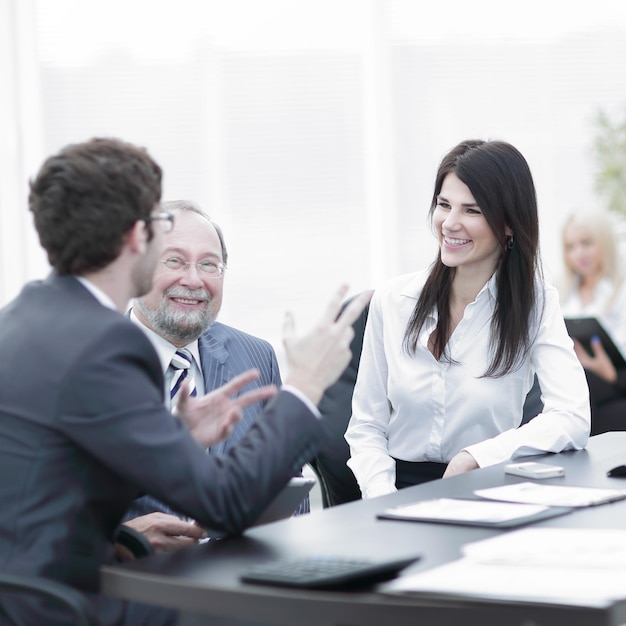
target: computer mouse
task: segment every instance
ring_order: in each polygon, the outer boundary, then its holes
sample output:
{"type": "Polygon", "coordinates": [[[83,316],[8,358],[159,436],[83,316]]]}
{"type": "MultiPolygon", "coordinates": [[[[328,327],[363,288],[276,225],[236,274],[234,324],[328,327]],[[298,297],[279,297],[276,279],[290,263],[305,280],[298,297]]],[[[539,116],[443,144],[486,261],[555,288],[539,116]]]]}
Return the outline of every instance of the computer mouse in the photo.
{"type": "Polygon", "coordinates": [[[626,465],[620,465],[611,469],[607,472],[607,476],[612,477],[621,477],[626,478],[626,465]]]}

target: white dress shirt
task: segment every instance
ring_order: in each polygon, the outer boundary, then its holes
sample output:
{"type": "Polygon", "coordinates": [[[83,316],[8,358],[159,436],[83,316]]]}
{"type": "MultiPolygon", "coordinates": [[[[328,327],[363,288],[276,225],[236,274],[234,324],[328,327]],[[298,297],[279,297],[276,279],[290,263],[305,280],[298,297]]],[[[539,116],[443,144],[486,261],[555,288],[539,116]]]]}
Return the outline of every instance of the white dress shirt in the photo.
{"type": "Polygon", "coordinates": [[[585,376],[565,327],[556,289],[542,281],[538,281],[539,301],[545,303],[543,315],[534,326],[530,350],[516,370],[500,378],[481,378],[490,363],[490,324],[494,310],[496,293],[495,275],[484,287],[473,302],[466,307],[463,317],[448,341],[448,351],[454,362],[437,361],[427,347],[428,340],[436,325],[436,314],[429,318],[421,331],[415,355],[408,354],[403,346],[405,330],[426,277],[424,272],[399,277],[376,291],[371,302],[353,400],[352,415],[346,434],[351,451],[350,466],[366,498],[395,491],[395,463],[392,457],[408,461],[430,461],[446,463],[462,450],[467,450],[481,467],[498,463],[513,457],[582,448],[587,444],[590,428],[589,394],[585,376]],[[541,387],[545,411],[520,428],[525,397],[532,385],[536,371],[541,387]]]}
{"type": "MultiPolygon", "coordinates": [[[[143,330],[153,345],[158,355],[165,378],[165,387],[167,399],[169,400],[169,391],[174,372],[169,366],[177,348],[163,337],[143,324],[137,317],[131,308],[130,315],[130,319],[143,330]]],[[[200,396],[205,393],[203,376],[200,365],[200,358],[198,345],[198,341],[196,340],[183,347],[189,351],[192,357],[191,361],[190,372],[194,379],[197,395],[200,396]]]]}
{"type": "Polygon", "coordinates": [[[594,317],[598,319],[622,354],[626,359],[626,282],[617,289],[614,283],[607,278],[602,278],[595,287],[593,300],[587,304],[583,304],[577,288],[572,289],[562,301],[561,305],[564,317],[569,318],[594,317]]]}

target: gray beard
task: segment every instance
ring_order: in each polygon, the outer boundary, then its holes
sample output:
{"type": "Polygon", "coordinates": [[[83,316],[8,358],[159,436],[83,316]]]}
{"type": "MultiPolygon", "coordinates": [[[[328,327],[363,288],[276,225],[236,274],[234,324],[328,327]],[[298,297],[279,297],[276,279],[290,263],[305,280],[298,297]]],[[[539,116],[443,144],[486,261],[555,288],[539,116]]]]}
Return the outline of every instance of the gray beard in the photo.
{"type": "Polygon", "coordinates": [[[147,308],[141,299],[136,299],[135,304],[154,330],[168,340],[178,342],[190,343],[202,335],[215,321],[216,317],[210,309],[210,299],[207,303],[207,307],[201,312],[186,313],[181,311],[173,311],[167,307],[167,300],[163,300],[157,311],[147,308]]]}

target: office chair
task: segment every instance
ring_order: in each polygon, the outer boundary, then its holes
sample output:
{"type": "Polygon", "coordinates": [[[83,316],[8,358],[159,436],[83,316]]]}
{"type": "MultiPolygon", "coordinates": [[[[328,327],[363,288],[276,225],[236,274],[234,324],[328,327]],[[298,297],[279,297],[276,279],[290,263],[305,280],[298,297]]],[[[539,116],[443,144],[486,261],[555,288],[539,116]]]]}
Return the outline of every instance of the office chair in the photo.
{"type": "MultiPolygon", "coordinates": [[[[352,396],[357,374],[361,353],[364,330],[368,314],[368,305],[353,325],[355,333],[351,346],[352,360],[335,384],[327,389],[319,405],[322,421],[329,436],[329,444],[309,463],[318,478],[324,508],[360,499],[362,494],[353,474],[346,464],[350,456],[349,447],[344,436],[351,414],[352,396]]],[[[349,301],[343,304],[343,310],[349,301]]]]}
{"type": "MultiPolygon", "coordinates": [[[[42,577],[0,572],[0,609],[2,605],[1,593],[18,593],[53,600],[59,606],[69,611],[72,617],[72,624],[79,626],[96,626],[98,622],[93,607],[84,595],[77,590],[62,582],[42,577]]],[[[122,525],[116,529],[115,541],[125,547],[136,558],[152,554],[154,550],[145,536],[132,528],[122,525]]]]}
{"type": "MultiPolygon", "coordinates": [[[[0,594],[4,592],[27,594],[54,600],[59,605],[68,610],[73,618],[71,623],[77,626],[97,626],[97,621],[94,609],[85,596],[75,589],[63,583],[41,577],[20,575],[0,572],[0,594]]],[[[2,603],[0,599],[0,608],[2,603]]]]}
{"type": "Polygon", "coordinates": [[[527,395],[523,409],[523,416],[521,424],[524,424],[528,422],[537,415],[543,411],[543,403],[541,399],[541,391],[536,374],[535,374],[533,385],[531,389],[527,395]]]}

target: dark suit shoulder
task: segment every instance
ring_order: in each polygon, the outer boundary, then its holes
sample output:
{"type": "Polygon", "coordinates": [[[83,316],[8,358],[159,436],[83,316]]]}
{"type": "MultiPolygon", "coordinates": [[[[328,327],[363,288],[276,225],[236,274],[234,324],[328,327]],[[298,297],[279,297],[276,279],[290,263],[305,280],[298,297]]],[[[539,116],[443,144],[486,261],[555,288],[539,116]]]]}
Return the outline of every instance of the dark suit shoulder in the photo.
{"type": "Polygon", "coordinates": [[[0,344],[7,353],[15,350],[16,356],[28,346],[34,346],[43,357],[31,367],[55,371],[58,380],[65,372],[85,361],[102,358],[104,353],[119,352],[123,354],[131,353],[149,362],[149,367],[160,369],[158,357],[152,345],[143,332],[117,311],[104,306],[74,276],[60,276],[53,274],[43,281],[34,281],[27,284],[17,298],[0,312],[0,344]]]}

